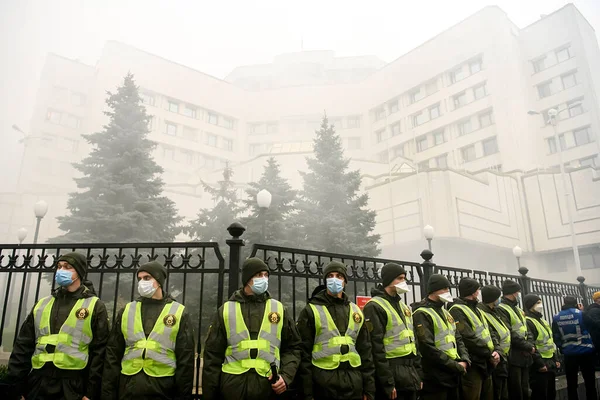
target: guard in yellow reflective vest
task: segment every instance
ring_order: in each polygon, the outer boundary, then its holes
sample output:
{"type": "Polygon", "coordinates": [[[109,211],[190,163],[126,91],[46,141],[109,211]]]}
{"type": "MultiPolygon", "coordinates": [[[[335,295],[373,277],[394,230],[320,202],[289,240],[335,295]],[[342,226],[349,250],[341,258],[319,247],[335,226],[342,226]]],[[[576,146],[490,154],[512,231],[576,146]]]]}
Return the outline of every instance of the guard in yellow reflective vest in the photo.
{"type": "Polygon", "coordinates": [[[494,395],[494,400],[509,400],[508,389],[508,359],[510,351],[511,339],[511,333],[509,328],[503,321],[498,313],[499,301],[501,290],[495,286],[489,285],[481,288],[481,294],[482,302],[477,305],[483,316],[486,319],[496,351],[499,353],[500,361],[493,371],[492,376],[494,395]]]}
{"type": "Polygon", "coordinates": [[[531,400],[554,400],[556,397],[556,385],[555,381],[557,368],[560,368],[556,352],[556,347],[554,343],[551,325],[542,317],[543,305],[540,297],[534,294],[527,294],[523,299],[528,330],[531,338],[534,340],[536,350],[533,356],[533,364],[530,370],[531,400]]]}
{"type": "Polygon", "coordinates": [[[203,398],[207,400],[265,400],[283,394],[293,382],[300,363],[301,354],[300,339],[292,314],[278,301],[271,298],[268,291],[268,267],[260,258],[248,258],[242,266],[242,278],[243,288],[234,292],[228,301],[220,307],[209,329],[205,345],[202,380],[203,398]],[[277,376],[272,376],[272,365],[276,368],[277,376]]]}
{"type": "Polygon", "coordinates": [[[450,313],[444,308],[445,304],[453,300],[452,296],[449,291],[450,284],[447,278],[439,274],[432,274],[427,285],[428,297],[414,305],[413,322],[416,331],[417,347],[421,355],[424,374],[424,381],[421,399],[426,400],[459,400],[459,386],[461,376],[465,375],[470,362],[469,355],[463,343],[461,335],[456,329],[456,323],[450,313]]]}
{"type": "Polygon", "coordinates": [[[92,399],[99,399],[105,348],[109,333],[108,318],[105,305],[97,298],[92,283],[84,280],[87,272],[87,258],[82,254],[73,252],[65,254],[58,259],[55,280],[58,287],[52,294],[39,300],[25,320],[17,337],[9,361],[7,381],[16,385],[7,399],[26,397],[26,399],[63,399],[71,400],[92,399]]]}
{"type": "Polygon", "coordinates": [[[103,377],[102,398],[106,400],[127,399],[191,399],[193,385],[195,350],[193,329],[186,308],[167,293],[165,284],[167,277],[167,270],[156,260],[140,266],[137,273],[139,298],[127,304],[117,315],[106,351],[106,359],[103,377]]]}
{"type": "Polygon", "coordinates": [[[493,393],[491,373],[500,360],[500,356],[494,345],[487,321],[477,307],[480,290],[480,285],[477,280],[467,277],[461,279],[458,286],[459,296],[449,310],[456,323],[457,328],[468,351],[471,363],[466,375],[461,378],[461,400],[493,400],[493,393]]]}
{"type": "Polygon", "coordinates": [[[418,391],[422,388],[422,373],[420,359],[417,353],[413,326],[412,313],[410,309],[403,301],[403,295],[411,290],[406,281],[406,271],[402,266],[394,263],[387,263],[381,269],[381,283],[371,291],[372,299],[364,306],[365,323],[370,333],[373,358],[376,372],[375,377],[377,393],[375,398],[380,399],[416,400],[418,391]]]}
{"type": "Polygon", "coordinates": [[[298,321],[298,328],[303,341],[302,380],[304,399],[325,400],[362,400],[375,398],[374,370],[369,333],[364,323],[363,313],[356,304],[352,302],[344,292],[347,281],[347,269],[343,263],[332,261],[324,269],[325,286],[320,286],[316,288],[308,304],[301,312],[298,321]]]}

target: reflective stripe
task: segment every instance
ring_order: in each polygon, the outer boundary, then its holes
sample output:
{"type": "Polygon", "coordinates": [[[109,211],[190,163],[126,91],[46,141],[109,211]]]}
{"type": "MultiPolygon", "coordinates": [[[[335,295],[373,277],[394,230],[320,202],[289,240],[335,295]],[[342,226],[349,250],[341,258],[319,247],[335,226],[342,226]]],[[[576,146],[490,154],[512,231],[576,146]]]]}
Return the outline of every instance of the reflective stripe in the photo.
{"type": "Polygon", "coordinates": [[[425,313],[431,317],[434,327],[434,337],[435,347],[439,350],[447,354],[451,359],[455,360],[459,358],[457,350],[455,334],[455,324],[449,321],[454,321],[451,315],[445,309],[441,309],[446,319],[444,322],[437,312],[427,307],[421,307],[415,310],[415,314],[419,312],[425,313]]]}
{"type": "Polygon", "coordinates": [[[481,317],[481,312],[478,308],[476,315],[468,306],[461,304],[454,304],[449,310],[456,308],[462,311],[469,320],[476,336],[484,339],[489,350],[493,351],[494,347],[492,339],[489,330],[486,319],[481,317]]]}
{"type": "Polygon", "coordinates": [[[501,350],[504,355],[508,355],[510,351],[510,347],[511,341],[510,331],[503,322],[491,313],[486,312],[482,309],[482,314],[489,324],[493,326],[499,336],[501,350]]]}
{"type": "Polygon", "coordinates": [[[502,302],[499,306],[503,309],[509,314],[511,326],[510,327],[511,331],[521,337],[526,339],[528,334],[527,328],[523,311],[517,306],[515,307],[519,313],[517,314],[510,305],[503,303],[502,302]]]}
{"type": "Polygon", "coordinates": [[[412,319],[410,311],[406,305],[399,301],[398,303],[405,315],[405,322],[388,300],[382,297],[373,297],[370,301],[379,305],[387,313],[387,322],[383,342],[386,354],[386,358],[392,358],[403,357],[409,354],[416,354],[416,349],[412,319]]]}
{"type": "Polygon", "coordinates": [[[549,325],[543,318],[540,318],[539,321],[535,318],[527,316],[527,320],[530,320],[535,326],[538,332],[538,336],[535,340],[535,345],[537,350],[540,354],[542,358],[552,358],[555,352],[556,347],[553,340],[551,327],[549,325]]]}

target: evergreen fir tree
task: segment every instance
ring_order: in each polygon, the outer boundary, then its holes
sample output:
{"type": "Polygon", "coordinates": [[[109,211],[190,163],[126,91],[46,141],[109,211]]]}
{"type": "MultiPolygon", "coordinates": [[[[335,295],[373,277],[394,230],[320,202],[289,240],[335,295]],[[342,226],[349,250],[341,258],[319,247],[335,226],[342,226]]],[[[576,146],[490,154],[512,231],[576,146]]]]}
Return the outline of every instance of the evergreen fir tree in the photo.
{"type": "Polygon", "coordinates": [[[258,182],[252,182],[246,192],[248,197],[244,202],[246,208],[251,213],[241,221],[246,228],[245,239],[252,243],[262,243],[283,246],[287,246],[297,242],[293,234],[293,214],[295,210],[295,204],[297,193],[280,174],[280,166],[274,158],[270,157],[267,161],[264,171],[258,182]],[[261,210],[258,206],[256,198],[258,192],[264,189],[268,190],[272,196],[271,206],[266,210],[261,210]],[[265,238],[261,237],[264,223],[265,238]]]}
{"type": "Polygon", "coordinates": [[[359,194],[361,179],[359,171],[348,171],[349,159],[344,157],[341,141],[325,115],[314,141],[314,158],[307,158],[309,172],[301,172],[304,184],[300,202],[298,220],[303,226],[304,247],[331,252],[365,256],[377,256],[380,251],[377,246],[381,235],[372,234],[375,224],[376,211],[365,209],[368,202],[368,193],[359,194]]]}
{"type": "Polygon", "coordinates": [[[93,146],[89,155],[79,163],[73,165],[83,176],[75,179],[79,191],[69,195],[67,207],[70,213],[58,218],[59,228],[67,233],[51,240],[55,242],[150,242],[173,241],[180,230],[177,225],[180,220],[174,202],[162,195],[164,184],[160,175],[164,170],[154,161],[151,153],[157,144],[148,139],[149,132],[148,125],[149,118],[143,105],[133,76],[130,72],[124,79],[123,85],[114,93],[108,92],[107,103],[109,110],[104,113],[109,117],[109,121],[102,131],[82,136],[93,146]]]}

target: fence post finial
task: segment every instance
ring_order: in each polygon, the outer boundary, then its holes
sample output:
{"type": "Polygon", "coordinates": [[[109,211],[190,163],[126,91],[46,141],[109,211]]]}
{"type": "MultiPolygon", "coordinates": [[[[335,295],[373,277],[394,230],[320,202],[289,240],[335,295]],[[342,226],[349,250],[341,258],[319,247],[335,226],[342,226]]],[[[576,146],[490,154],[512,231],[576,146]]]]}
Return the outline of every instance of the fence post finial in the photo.
{"type": "Polygon", "coordinates": [[[244,246],[244,241],[240,238],[246,230],[244,226],[237,222],[233,222],[227,229],[232,238],[226,240],[226,244],[230,247],[229,262],[229,280],[228,286],[229,296],[239,288],[239,283],[241,260],[241,247],[244,246]]]}
{"type": "Polygon", "coordinates": [[[587,285],[585,285],[585,277],[581,276],[579,276],[576,278],[579,283],[579,289],[583,304],[585,306],[589,305],[589,303],[587,285]]]}
{"type": "Polygon", "coordinates": [[[530,284],[531,278],[526,274],[529,272],[528,268],[524,267],[519,267],[518,271],[521,275],[520,279],[521,281],[522,290],[522,294],[525,295],[529,294],[531,292],[531,288],[530,284]]]}
{"type": "Polygon", "coordinates": [[[422,251],[420,255],[424,260],[422,264],[421,263],[422,269],[422,274],[420,278],[421,280],[420,284],[421,290],[421,294],[423,298],[427,297],[428,292],[427,289],[427,284],[429,279],[434,272],[435,274],[435,264],[431,260],[434,254],[428,249],[422,251]]]}

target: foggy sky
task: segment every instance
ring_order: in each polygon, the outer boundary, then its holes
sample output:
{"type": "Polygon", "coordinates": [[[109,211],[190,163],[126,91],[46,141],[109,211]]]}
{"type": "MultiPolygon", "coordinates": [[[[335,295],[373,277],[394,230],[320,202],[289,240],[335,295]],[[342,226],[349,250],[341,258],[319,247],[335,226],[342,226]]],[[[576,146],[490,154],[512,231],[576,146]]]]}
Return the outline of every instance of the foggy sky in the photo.
{"type": "MultiPolygon", "coordinates": [[[[53,52],[94,66],[106,40],[118,40],[223,79],[236,66],[271,62],[274,55],[301,50],[301,41],[305,50],[334,50],[338,56],[375,55],[388,63],[489,4],[495,4],[502,8],[520,28],[538,20],[541,14],[550,13],[570,2],[563,0],[498,0],[492,3],[479,0],[404,0],[372,1],[340,0],[305,0],[301,2],[274,0],[203,1],[192,0],[0,0],[0,144],[1,192],[13,191],[22,148],[19,134],[10,128],[15,123],[27,132],[40,74],[46,54],[53,52]]],[[[600,29],[600,0],[572,1],[595,28],[600,29]]]]}

